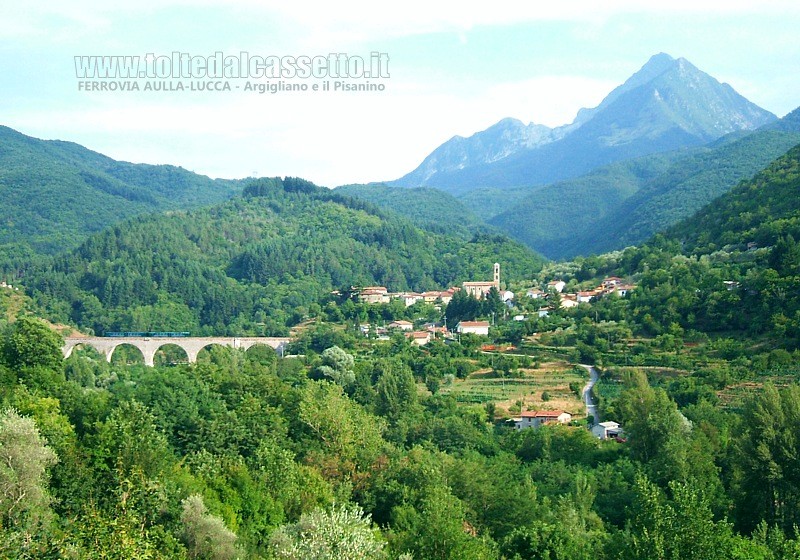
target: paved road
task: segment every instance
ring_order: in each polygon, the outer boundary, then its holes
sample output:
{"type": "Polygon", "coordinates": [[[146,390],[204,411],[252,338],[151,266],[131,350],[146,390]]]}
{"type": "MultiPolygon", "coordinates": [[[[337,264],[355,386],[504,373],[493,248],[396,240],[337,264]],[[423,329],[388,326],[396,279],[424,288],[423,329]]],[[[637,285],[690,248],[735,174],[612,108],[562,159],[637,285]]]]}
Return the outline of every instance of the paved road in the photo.
{"type": "Polygon", "coordinates": [[[590,379],[584,387],[582,392],[583,398],[587,411],[587,415],[593,415],[595,425],[599,423],[600,419],[597,408],[597,405],[592,395],[591,391],[596,382],[598,381],[599,377],[597,370],[593,366],[585,365],[580,365],[589,371],[590,379]]]}

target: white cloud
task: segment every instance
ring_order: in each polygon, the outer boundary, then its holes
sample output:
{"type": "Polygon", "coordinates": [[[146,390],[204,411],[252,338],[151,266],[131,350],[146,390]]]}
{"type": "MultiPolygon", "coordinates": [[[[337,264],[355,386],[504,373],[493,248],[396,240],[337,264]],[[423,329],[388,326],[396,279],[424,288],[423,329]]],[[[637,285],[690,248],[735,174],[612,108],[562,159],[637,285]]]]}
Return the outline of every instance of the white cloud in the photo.
{"type": "Polygon", "coordinates": [[[752,0],[731,0],[724,2],[701,0],[677,0],[661,3],[644,3],[639,0],[611,0],[604,2],[593,0],[575,0],[564,2],[532,2],[525,0],[508,0],[496,2],[453,0],[407,0],[402,3],[385,3],[378,9],[373,0],[344,0],[337,2],[320,2],[316,0],[237,0],[139,0],[135,2],[116,0],[81,0],[60,4],[45,0],[29,0],[23,4],[3,0],[2,5],[3,21],[0,25],[0,37],[18,37],[28,33],[43,37],[42,29],[54,31],[53,26],[68,21],[71,32],[78,33],[83,28],[104,28],[114,21],[124,21],[130,15],[155,14],[176,8],[186,10],[187,15],[211,7],[251,14],[253,19],[276,18],[283,24],[297,30],[297,40],[310,41],[323,45],[352,43],[437,32],[462,32],[480,26],[506,25],[540,21],[596,21],[622,14],[705,14],[717,17],[728,15],[765,14],[786,17],[800,14],[800,5],[794,0],[777,0],[766,3],[752,0]]]}

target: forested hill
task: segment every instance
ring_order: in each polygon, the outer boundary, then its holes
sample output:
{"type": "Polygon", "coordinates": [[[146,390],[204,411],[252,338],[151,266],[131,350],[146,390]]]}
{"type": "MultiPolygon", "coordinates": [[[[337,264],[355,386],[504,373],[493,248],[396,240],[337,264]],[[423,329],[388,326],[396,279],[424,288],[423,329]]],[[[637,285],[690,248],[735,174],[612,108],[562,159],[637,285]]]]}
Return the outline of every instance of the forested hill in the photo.
{"type": "Polygon", "coordinates": [[[0,254],[29,251],[52,254],[76,246],[88,236],[124,219],[148,212],[189,208],[223,201],[241,191],[241,181],[215,180],[174,166],[137,164],[117,161],[73,143],[60,141],[46,141],[30,137],[0,125],[0,195],[3,201],[0,207],[0,254]]]}
{"type": "MultiPolygon", "coordinates": [[[[619,267],[609,266],[601,272],[635,276],[638,285],[628,300],[631,316],[651,334],[662,335],[682,329],[688,332],[726,333],[739,331],[740,335],[758,339],[764,348],[800,349],[800,244],[800,144],[750,180],[742,183],[694,215],[638,248],[631,248],[617,254],[619,267]]],[[[610,255],[585,259],[582,265],[586,270],[600,270],[616,258],[610,255]]]]}
{"type": "Polygon", "coordinates": [[[437,189],[424,187],[409,189],[402,189],[381,184],[355,184],[338,187],[335,192],[368,201],[386,210],[390,210],[406,217],[418,227],[437,233],[444,233],[466,237],[471,237],[476,233],[491,229],[482,220],[463,203],[451,195],[437,189]]]}
{"type": "Polygon", "coordinates": [[[668,230],[667,237],[681,241],[685,250],[698,253],[709,253],[730,245],[744,245],[752,242],[761,247],[774,245],[781,237],[792,236],[795,240],[800,239],[800,144],[750,180],[742,183],[704,208],[694,216],[668,230]]]}
{"type": "Polygon", "coordinates": [[[307,314],[310,306],[333,289],[362,285],[383,285],[392,290],[431,290],[467,280],[490,278],[493,262],[501,262],[504,278],[526,279],[541,268],[543,259],[516,242],[499,235],[480,235],[470,240],[422,231],[400,217],[387,215],[368,203],[345,197],[300,179],[256,179],[245,189],[244,196],[210,208],[135,218],[89,238],[77,249],[35,269],[22,280],[34,298],[52,318],[99,332],[110,330],[188,330],[198,333],[284,333],[307,314]]]}

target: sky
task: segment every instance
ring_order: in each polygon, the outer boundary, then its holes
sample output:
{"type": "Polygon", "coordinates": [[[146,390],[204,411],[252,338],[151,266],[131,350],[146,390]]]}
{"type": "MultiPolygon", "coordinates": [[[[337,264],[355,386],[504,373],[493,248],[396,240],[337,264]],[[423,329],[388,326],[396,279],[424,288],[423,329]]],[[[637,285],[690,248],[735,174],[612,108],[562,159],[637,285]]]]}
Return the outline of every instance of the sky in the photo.
{"type": "Polygon", "coordinates": [[[800,106],[800,4],[796,0],[767,2],[678,0],[656,3],[625,0],[593,1],[537,2],[408,1],[383,5],[372,1],[311,2],[307,1],[138,0],[134,2],[100,1],[0,0],[0,123],[34,137],[73,141],[116,159],[140,163],[171,164],[214,177],[299,176],[324,186],[396,179],[415,168],[436,147],[455,135],[468,136],[508,117],[555,127],[572,121],[580,107],[593,107],[659,51],[687,60],[779,117],[800,106]],[[75,56],[171,56],[174,51],[197,57],[238,56],[244,51],[251,57],[327,57],[331,52],[368,59],[373,52],[385,58],[385,78],[323,77],[209,79],[195,74],[166,79],[139,77],[127,80],[78,79],[75,56]],[[259,92],[248,88],[266,82],[306,86],[306,91],[259,92]],[[135,91],[91,91],[103,81],[136,84],[135,91]],[[373,85],[382,91],[333,91],[336,81],[349,85],[373,85]],[[210,82],[231,91],[192,91],[210,82]]]}

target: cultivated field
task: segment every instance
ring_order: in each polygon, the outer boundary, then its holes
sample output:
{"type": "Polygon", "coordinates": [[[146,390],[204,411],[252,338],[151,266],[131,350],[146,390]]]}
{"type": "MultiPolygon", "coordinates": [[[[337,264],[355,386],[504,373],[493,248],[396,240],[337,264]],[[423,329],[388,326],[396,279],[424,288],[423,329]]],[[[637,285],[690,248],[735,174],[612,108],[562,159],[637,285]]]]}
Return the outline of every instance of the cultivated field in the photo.
{"type": "Polygon", "coordinates": [[[588,380],[588,374],[583,370],[578,371],[567,362],[545,362],[538,369],[528,368],[520,368],[520,376],[501,378],[486,369],[475,372],[463,380],[456,380],[452,384],[441,386],[440,393],[454,395],[459,402],[468,403],[485,403],[492,402],[497,406],[497,416],[513,416],[523,410],[564,410],[578,417],[585,415],[585,409],[578,394],[570,389],[570,383],[581,390],[588,380]]]}

